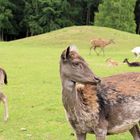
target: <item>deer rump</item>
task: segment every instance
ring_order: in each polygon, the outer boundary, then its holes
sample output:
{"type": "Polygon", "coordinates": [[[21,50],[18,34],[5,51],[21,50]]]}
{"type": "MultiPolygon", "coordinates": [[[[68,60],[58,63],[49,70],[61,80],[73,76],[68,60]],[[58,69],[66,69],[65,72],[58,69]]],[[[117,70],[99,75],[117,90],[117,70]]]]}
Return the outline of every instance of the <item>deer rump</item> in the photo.
{"type": "MultiPolygon", "coordinates": [[[[101,83],[97,85],[97,93],[96,91],[97,98],[96,100],[99,105],[97,106],[96,110],[100,111],[99,112],[99,125],[106,125],[106,120],[108,123],[107,135],[114,134],[124,132],[130,129],[139,122],[140,118],[140,73],[127,73],[125,74],[121,74],[103,78],[101,83]]],[[[90,88],[93,86],[91,85],[85,85],[79,88],[77,88],[78,94],[82,94],[83,97],[83,92],[90,91],[94,94],[96,92],[94,92],[90,90],[94,90],[94,88],[90,88]]],[[[86,100],[88,100],[89,99],[87,97],[86,100]]],[[[91,133],[94,132],[95,131],[91,131],[91,133]]],[[[87,93],[89,92],[85,93],[85,94],[89,94],[87,93]]],[[[89,100],[91,100],[91,96],[90,98],[89,100]]]]}

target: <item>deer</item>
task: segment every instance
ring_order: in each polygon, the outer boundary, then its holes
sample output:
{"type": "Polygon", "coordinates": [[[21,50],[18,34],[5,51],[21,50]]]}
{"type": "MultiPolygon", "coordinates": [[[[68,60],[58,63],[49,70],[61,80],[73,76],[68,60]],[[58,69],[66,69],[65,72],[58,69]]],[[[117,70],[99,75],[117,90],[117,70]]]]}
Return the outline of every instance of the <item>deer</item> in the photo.
{"type": "MultiPolygon", "coordinates": [[[[0,92],[0,101],[3,103],[4,107],[4,121],[7,121],[9,116],[8,109],[8,100],[6,95],[2,92],[0,92]]],[[[4,69],[0,68],[0,84],[3,85],[3,84],[7,85],[8,84],[7,75],[7,74],[4,69]]]]}
{"type": "Polygon", "coordinates": [[[140,47],[139,46],[134,48],[131,50],[132,54],[133,52],[136,57],[137,58],[139,58],[140,56],[140,47]]]}
{"type": "Polygon", "coordinates": [[[107,66],[115,67],[113,66],[118,66],[120,64],[118,62],[110,58],[109,58],[105,60],[107,61],[105,62],[109,65],[107,66]]]}
{"type": "Polygon", "coordinates": [[[91,54],[91,50],[94,49],[95,52],[98,56],[102,50],[104,56],[104,48],[109,45],[109,44],[114,43],[113,39],[108,40],[99,38],[95,38],[90,41],[91,46],[90,49],[90,53],[88,54],[91,54]],[[96,50],[96,48],[100,48],[100,52],[98,53],[96,50]]]}
{"type": "Polygon", "coordinates": [[[123,62],[123,63],[127,63],[129,65],[127,66],[134,67],[140,67],[140,62],[129,62],[127,58],[125,58],[123,62]]]}
{"type": "Polygon", "coordinates": [[[140,133],[139,129],[138,124],[140,120],[140,72],[131,72],[118,74],[106,77],[100,78],[95,74],[92,71],[89,67],[87,63],[79,53],[74,50],[69,46],[61,53],[60,60],[60,76],[62,87],[62,99],[63,105],[67,115],[68,120],[75,132],[77,140],[86,140],[86,134],[89,133],[95,134],[97,140],[105,140],[107,135],[111,135],[125,132],[129,131],[133,137],[134,140],[140,140],[140,133]]]}

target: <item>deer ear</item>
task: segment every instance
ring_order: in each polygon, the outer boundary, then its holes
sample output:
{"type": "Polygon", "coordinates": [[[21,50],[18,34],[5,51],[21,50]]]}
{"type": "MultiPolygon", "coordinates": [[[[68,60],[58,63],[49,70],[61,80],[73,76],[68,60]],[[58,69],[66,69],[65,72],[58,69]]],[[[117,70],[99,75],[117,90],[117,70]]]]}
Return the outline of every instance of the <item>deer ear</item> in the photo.
{"type": "Polygon", "coordinates": [[[66,50],[66,59],[69,59],[70,47],[70,45],[66,50]]]}
{"type": "Polygon", "coordinates": [[[68,60],[69,58],[70,48],[69,46],[66,50],[65,49],[61,55],[61,58],[64,62],[68,60]]]}

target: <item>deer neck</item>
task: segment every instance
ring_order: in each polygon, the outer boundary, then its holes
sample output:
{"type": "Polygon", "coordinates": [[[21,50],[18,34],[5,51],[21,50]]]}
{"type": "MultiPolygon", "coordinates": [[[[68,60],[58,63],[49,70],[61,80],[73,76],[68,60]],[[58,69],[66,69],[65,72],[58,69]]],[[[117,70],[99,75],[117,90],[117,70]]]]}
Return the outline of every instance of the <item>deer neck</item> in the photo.
{"type": "Polygon", "coordinates": [[[72,116],[70,117],[74,118],[78,115],[76,115],[77,113],[80,114],[77,112],[81,111],[81,107],[80,105],[81,103],[78,96],[76,89],[76,83],[73,82],[67,79],[63,79],[62,86],[63,90],[62,88],[62,98],[63,104],[68,116],[72,116]]]}
{"type": "Polygon", "coordinates": [[[63,78],[62,81],[62,96],[64,104],[66,104],[65,102],[69,103],[68,104],[72,104],[72,106],[75,101],[76,103],[76,86],[75,82],[72,81],[66,78],[63,78]]]}
{"type": "Polygon", "coordinates": [[[126,62],[129,66],[130,64],[128,60],[127,59],[126,62]]]}
{"type": "Polygon", "coordinates": [[[111,43],[111,41],[108,41],[106,45],[112,44],[111,43]]]}
{"type": "Polygon", "coordinates": [[[78,110],[83,110],[85,107],[85,103],[87,107],[90,108],[91,113],[92,112],[97,113],[99,112],[98,108],[99,110],[98,98],[96,93],[97,91],[96,85],[93,87],[87,85],[83,85],[84,87],[85,88],[81,87],[83,88],[77,88],[76,83],[73,82],[65,78],[62,81],[62,98],[64,106],[67,112],[71,112],[72,110],[72,113],[75,109],[78,110]]]}

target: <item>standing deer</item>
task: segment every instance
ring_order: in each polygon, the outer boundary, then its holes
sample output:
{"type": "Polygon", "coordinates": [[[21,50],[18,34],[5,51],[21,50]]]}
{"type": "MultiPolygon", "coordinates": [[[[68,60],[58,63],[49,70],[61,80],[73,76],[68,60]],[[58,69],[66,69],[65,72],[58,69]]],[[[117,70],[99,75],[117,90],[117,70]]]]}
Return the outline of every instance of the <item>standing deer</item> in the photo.
{"type": "Polygon", "coordinates": [[[77,138],[77,140],[86,140],[86,133],[94,133],[96,137],[96,140],[105,140],[107,135],[116,134],[128,131],[132,134],[134,140],[140,140],[140,132],[137,124],[140,120],[140,73],[127,73],[115,75],[108,77],[100,79],[96,77],[96,76],[91,70],[88,66],[84,59],[75,51],[73,51],[71,47],[69,47],[62,52],[60,62],[60,74],[62,85],[62,99],[65,110],[69,121],[71,125],[75,131],[77,138]],[[83,85],[79,85],[79,83],[83,85]]]}
{"type": "MultiPolygon", "coordinates": [[[[8,103],[7,98],[1,91],[0,94],[0,102],[1,100],[4,105],[4,121],[7,121],[8,117],[9,117],[8,112],[8,103]]],[[[8,83],[7,79],[7,75],[4,69],[0,68],[0,84],[7,84],[8,83]]]]}
{"type": "Polygon", "coordinates": [[[91,55],[91,50],[94,49],[94,50],[97,55],[99,55],[99,54],[102,50],[104,56],[104,48],[108,45],[112,43],[113,43],[115,42],[111,39],[109,40],[98,38],[94,38],[96,39],[93,39],[90,41],[91,45],[90,49],[90,53],[91,55]],[[99,53],[96,51],[96,48],[100,48],[101,49],[99,53]]]}

